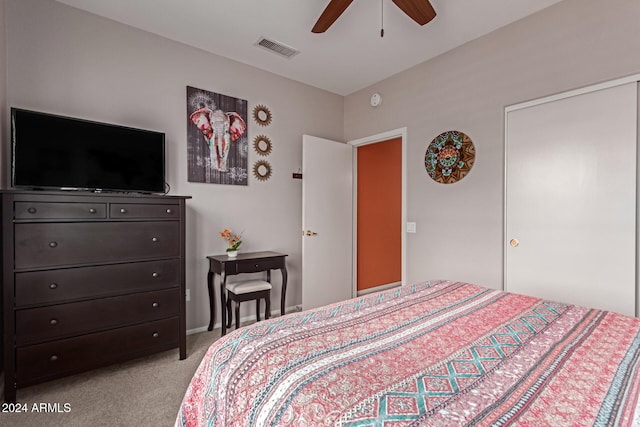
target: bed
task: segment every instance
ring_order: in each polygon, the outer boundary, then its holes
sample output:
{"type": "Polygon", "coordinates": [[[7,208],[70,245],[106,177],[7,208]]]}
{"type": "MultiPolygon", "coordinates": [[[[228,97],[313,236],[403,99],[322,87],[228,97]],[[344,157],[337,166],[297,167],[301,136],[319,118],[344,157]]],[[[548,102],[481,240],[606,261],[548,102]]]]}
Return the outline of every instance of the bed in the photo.
{"type": "Polygon", "coordinates": [[[263,321],[234,331],[216,341],[206,353],[187,390],[176,420],[176,426],[394,426],[592,426],[640,426],[639,393],[640,319],[451,281],[431,281],[387,290],[316,309],[263,321]]]}

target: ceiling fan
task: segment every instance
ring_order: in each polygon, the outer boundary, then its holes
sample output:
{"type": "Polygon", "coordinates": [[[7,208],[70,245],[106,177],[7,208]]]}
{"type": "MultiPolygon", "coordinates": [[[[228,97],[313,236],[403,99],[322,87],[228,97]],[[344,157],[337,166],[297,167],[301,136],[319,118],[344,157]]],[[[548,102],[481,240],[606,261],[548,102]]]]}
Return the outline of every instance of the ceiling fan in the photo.
{"type": "MultiPolygon", "coordinates": [[[[432,20],[437,14],[428,0],[392,0],[403,12],[420,25],[424,25],[432,20]]],[[[312,30],[313,33],[323,33],[331,26],[354,0],[331,0],[319,18],[312,30]]]]}

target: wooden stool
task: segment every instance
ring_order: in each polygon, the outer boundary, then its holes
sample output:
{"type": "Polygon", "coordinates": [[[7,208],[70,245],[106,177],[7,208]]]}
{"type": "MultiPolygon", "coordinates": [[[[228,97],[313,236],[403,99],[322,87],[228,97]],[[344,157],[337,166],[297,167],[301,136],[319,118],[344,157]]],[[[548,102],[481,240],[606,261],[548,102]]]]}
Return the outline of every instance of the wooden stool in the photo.
{"type": "Polygon", "coordinates": [[[268,281],[260,280],[249,280],[226,284],[227,296],[227,329],[231,326],[232,319],[231,304],[232,299],[235,303],[235,325],[237,330],[240,326],[240,317],[239,313],[240,303],[243,301],[256,300],[256,315],[257,321],[260,321],[260,299],[265,299],[266,304],[265,311],[265,319],[270,318],[270,291],[272,286],[268,281]]]}

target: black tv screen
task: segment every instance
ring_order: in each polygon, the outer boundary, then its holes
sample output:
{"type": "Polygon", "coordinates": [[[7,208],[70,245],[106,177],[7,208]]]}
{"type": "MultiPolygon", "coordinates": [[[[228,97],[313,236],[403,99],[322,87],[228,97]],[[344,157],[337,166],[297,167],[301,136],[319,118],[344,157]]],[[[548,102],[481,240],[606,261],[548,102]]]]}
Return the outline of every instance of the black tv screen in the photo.
{"type": "Polygon", "coordinates": [[[157,132],[20,109],[11,108],[12,155],[12,185],[19,188],[48,189],[63,189],[163,193],[165,189],[165,133],[157,132]]]}

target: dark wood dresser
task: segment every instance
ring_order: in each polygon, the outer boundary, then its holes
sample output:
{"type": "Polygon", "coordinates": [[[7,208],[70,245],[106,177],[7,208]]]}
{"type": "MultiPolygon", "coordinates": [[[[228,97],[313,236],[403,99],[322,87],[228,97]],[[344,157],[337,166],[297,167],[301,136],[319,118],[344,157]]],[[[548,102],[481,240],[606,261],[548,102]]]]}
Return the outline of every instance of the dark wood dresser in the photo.
{"type": "Polygon", "coordinates": [[[5,388],[5,401],[15,401],[18,388],[141,356],[178,347],[180,360],[186,357],[185,292],[185,202],[188,197],[110,193],[58,192],[5,190],[0,192],[2,212],[2,324],[3,334],[2,347],[5,388]]]}

